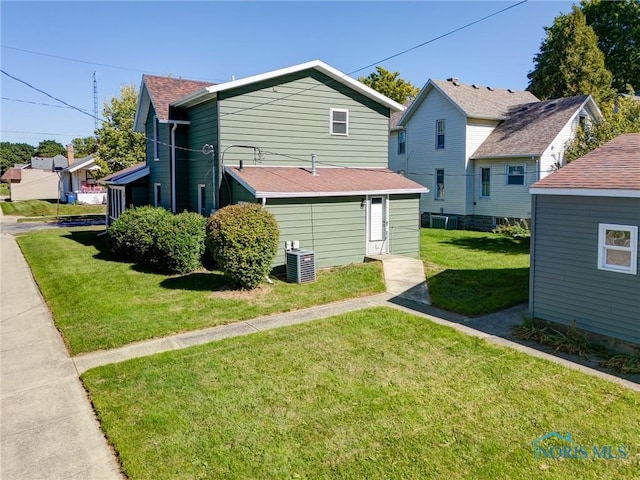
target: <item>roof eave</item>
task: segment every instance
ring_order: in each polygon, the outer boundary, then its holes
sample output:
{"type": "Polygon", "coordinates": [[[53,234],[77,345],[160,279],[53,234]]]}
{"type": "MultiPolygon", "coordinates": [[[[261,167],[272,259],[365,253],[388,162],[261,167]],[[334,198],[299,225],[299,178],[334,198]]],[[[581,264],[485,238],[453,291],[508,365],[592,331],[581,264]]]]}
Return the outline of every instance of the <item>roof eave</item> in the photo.
{"type": "Polygon", "coordinates": [[[364,195],[382,195],[405,194],[418,194],[427,193],[431,190],[425,187],[421,188],[401,189],[380,189],[345,191],[318,192],[314,191],[310,192],[285,192],[253,191],[256,198],[306,198],[329,197],[359,196],[364,195]]]}
{"type": "Polygon", "coordinates": [[[520,158],[524,158],[541,157],[542,153],[519,153],[517,154],[490,155],[474,156],[470,156],[469,159],[472,160],[501,159],[520,158]]]}
{"type": "Polygon", "coordinates": [[[145,90],[149,90],[146,87],[144,75],[140,86],[138,98],[138,103],[135,114],[134,118],[133,129],[134,132],[145,132],[145,125],[146,119],[148,115],[149,109],[152,104],[151,98],[149,93],[144,94],[145,90]]]}
{"type": "Polygon", "coordinates": [[[240,79],[211,86],[187,96],[172,103],[171,105],[177,107],[186,107],[201,103],[215,96],[219,92],[232,89],[309,69],[315,69],[323,73],[337,81],[348,86],[369,98],[389,108],[395,112],[404,111],[405,107],[325,63],[319,60],[312,61],[240,79]]]}
{"type": "Polygon", "coordinates": [[[549,187],[539,187],[531,186],[528,192],[533,195],[548,195],[571,196],[607,197],[634,198],[640,198],[640,189],[623,189],[601,188],[583,188],[549,187]]]}

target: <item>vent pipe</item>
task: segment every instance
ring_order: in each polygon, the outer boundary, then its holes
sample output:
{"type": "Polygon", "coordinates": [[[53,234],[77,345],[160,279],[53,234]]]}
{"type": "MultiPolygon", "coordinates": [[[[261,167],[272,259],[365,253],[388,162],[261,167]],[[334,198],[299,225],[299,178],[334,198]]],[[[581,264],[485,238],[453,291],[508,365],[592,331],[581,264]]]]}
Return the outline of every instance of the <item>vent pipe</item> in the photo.
{"type": "Polygon", "coordinates": [[[312,168],[312,175],[315,176],[317,175],[316,168],[316,154],[314,153],[311,154],[312,168]]]}

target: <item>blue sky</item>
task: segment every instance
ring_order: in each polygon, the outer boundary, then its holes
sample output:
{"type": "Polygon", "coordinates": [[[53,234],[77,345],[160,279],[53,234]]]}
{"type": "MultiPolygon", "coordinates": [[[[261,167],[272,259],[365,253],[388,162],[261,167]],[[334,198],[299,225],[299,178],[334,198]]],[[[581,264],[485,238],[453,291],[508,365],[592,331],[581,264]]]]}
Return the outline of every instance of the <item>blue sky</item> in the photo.
{"type": "MultiPolygon", "coordinates": [[[[367,76],[375,67],[362,68],[516,3],[481,1],[397,1],[319,2],[313,1],[261,2],[15,2],[1,1],[1,63],[3,70],[75,106],[93,112],[93,73],[96,72],[100,116],[103,102],[118,94],[122,84],[139,85],[142,73],[167,74],[217,83],[281,68],[317,58],[354,77],[367,76]],[[51,56],[36,55],[15,49],[28,50],[51,56]]],[[[430,78],[441,79],[456,75],[461,82],[505,88],[526,89],[527,75],[533,66],[532,59],[545,35],[543,28],[551,25],[556,16],[570,11],[572,2],[531,0],[487,20],[381,64],[420,87],[430,78]]],[[[94,119],[74,110],[23,102],[61,105],[54,100],[2,74],[1,141],[23,142],[35,145],[43,139],[54,139],[66,145],[74,138],[93,135],[94,119]]]]}

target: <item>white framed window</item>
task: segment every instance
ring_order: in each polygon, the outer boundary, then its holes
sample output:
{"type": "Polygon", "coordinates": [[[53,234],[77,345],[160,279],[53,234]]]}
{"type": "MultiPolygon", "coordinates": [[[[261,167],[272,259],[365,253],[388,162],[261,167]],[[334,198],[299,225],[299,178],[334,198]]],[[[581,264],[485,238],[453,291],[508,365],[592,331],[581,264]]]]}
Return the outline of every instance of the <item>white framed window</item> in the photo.
{"type": "Polygon", "coordinates": [[[479,196],[485,198],[490,197],[491,189],[491,169],[488,167],[484,167],[480,169],[481,191],[479,196]]]}
{"type": "Polygon", "coordinates": [[[397,152],[399,155],[404,154],[405,154],[406,150],[406,131],[404,130],[399,130],[398,133],[398,148],[397,152]]]}
{"type": "Polygon", "coordinates": [[[154,186],[154,206],[161,206],[162,200],[161,184],[159,183],[155,183],[154,186]]]}
{"type": "Polygon", "coordinates": [[[615,272],[636,275],[637,271],[638,235],[638,227],[625,225],[611,224],[599,224],[598,239],[598,269],[615,272]]]}
{"type": "Polygon", "coordinates": [[[525,165],[506,165],[506,185],[525,185],[525,165]]]}
{"type": "Polygon", "coordinates": [[[444,200],[445,196],[445,187],[444,180],[445,176],[444,173],[444,169],[435,169],[435,200],[444,200]]]}
{"type": "Polygon", "coordinates": [[[445,149],[445,119],[440,119],[436,121],[436,149],[445,149]]]}
{"type": "Polygon", "coordinates": [[[348,123],[349,111],[345,109],[338,109],[330,108],[330,135],[339,135],[348,136],[348,123]]]}
{"type": "Polygon", "coordinates": [[[205,184],[199,184],[197,188],[198,200],[198,211],[201,215],[206,217],[206,188],[205,184]]]}
{"type": "Polygon", "coordinates": [[[154,161],[158,161],[159,159],[159,120],[157,116],[154,116],[154,128],[153,149],[154,161]]]}

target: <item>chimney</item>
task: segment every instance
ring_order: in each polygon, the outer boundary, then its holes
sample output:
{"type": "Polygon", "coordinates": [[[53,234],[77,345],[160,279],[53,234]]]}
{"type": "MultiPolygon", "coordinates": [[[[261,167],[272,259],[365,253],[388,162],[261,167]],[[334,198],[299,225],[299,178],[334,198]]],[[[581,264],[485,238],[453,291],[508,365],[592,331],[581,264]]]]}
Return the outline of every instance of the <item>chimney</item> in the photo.
{"type": "Polygon", "coordinates": [[[68,165],[71,166],[74,162],[74,149],[72,144],[68,144],[67,147],[67,153],[68,165]]]}

